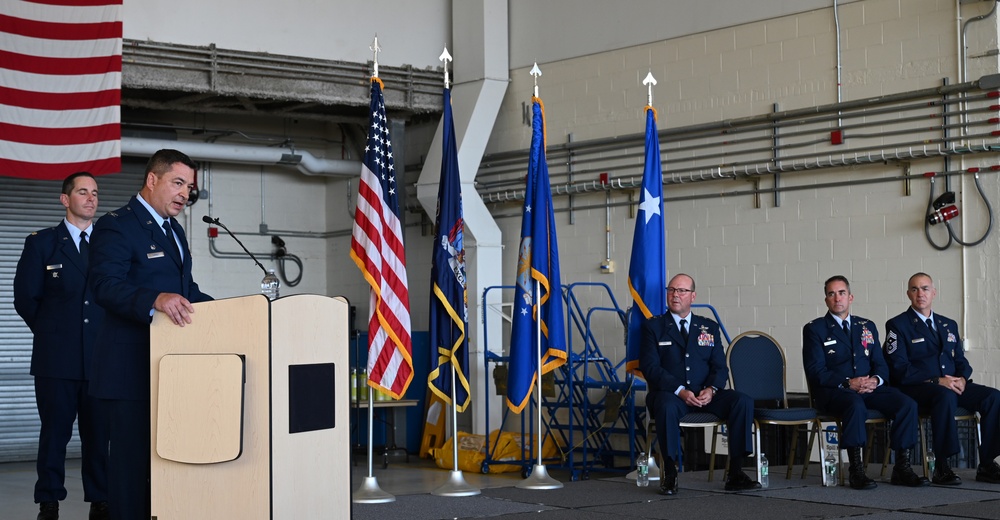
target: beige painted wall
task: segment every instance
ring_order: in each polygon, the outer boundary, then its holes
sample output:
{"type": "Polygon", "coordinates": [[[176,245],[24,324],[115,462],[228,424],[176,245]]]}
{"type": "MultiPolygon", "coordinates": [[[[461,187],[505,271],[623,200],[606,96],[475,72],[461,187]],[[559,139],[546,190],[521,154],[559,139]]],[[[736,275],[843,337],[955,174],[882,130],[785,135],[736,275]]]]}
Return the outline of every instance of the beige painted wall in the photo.
{"type": "MultiPolygon", "coordinates": [[[[994,384],[1000,371],[1000,361],[993,355],[1000,332],[994,308],[1000,289],[994,279],[1000,255],[996,233],[980,246],[936,251],[925,241],[923,230],[928,184],[917,180],[909,197],[898,183],[789,192],[784,194],[779,208],[766,196],[763,209],[755,209],[750,198],[672,201],[666,205],[669,271],[694,274],[698,282],[698,301],[715,305],[731,335],[747,330],[763,330],[777,337],[789,355],[789,390],[805,391],[800,350],[802,325],[825,312],[821,282],[834,273],[851,278],[856,296],[853,312],[880,325],[908,306],[903,287],[909,274],[922,269],[936,277],[939,286],[938,311],[959,321],[972,344],[969,354],[981,383],[994,384]]],[[[546,104],[548,143],[564,143],[571,132],[575,141],[643,132],[642,110],[646,93],[640,82],[650,68],[658,79],[654,102],[660,113],[660,129],[767,113],[775,102],[784,110],[836,102],[835,38],[832,9],[820,10],[541,65],[540,92],[546,104]]],[[[955,2],[928,0],[868,0],[841,6],[844,101],[938,86],[944,78],[956,83],[958,62],[955,2]]],[[[564,283],[589,280],[608,283],[621,303],[627,300],[626,278],[634,222],[627,207],[611,209],[611,257],[618,266],[615,275],[598,274],[598,265],[605,256],[605,209],[577,211],[572,226],[567,213],[557,215],[564,283]]],[[[531,130],[522,123],[522,103],[530,103],[531,78],[524,67],[511,72],[512,81],[490,143],[490,152],[528,148],[531,130]]],[[[791,185],[898,175],[898,164],[786,174],[782,184],[791,185]]],[[[958,185],[968,241],[979,237],[986,226],[982,205],[970,180],[958,185]]],[[[667,186],[666,198],[747,188],[742,180],[667,186]]],[[[505,238],[504,279],[513,281],[520,218],[499,219],[505,238]]],[[[996,48],[996,23],[992,18],[970,28],[970,56],[996,48]]],[[[621,330],[607,319],[600,330],[606,355],[616,361],[622,359],[621,330]]],[[[970,60],[970,79],[997,70],[996,58],[970,60]]],[[[410,266],[420,265],[422,237],[415,230],[407,236],[410,266]]],[[[953,160],[952,168],[996,164],[995,154],[953,160]]],[[[997,175],[986,174],[981,182],[995,205],[1000,193],[997,175]]],[[[941,159],[914,162],[913,172],[942,170],[941,159]]],[[[577,197],[576,205],[602,204],[605,194],[577,197]]],[[[963,6],[965,19],[988,10],[988,4],[963,6]]],[[[493,205],[495,214],[518,213],[519,204],[493,205]]],[[[410,267],[411,293],[423,277],[410,267]]],[[[567,199],[557,198],[557,207],[566,207],[567,199]]]]}

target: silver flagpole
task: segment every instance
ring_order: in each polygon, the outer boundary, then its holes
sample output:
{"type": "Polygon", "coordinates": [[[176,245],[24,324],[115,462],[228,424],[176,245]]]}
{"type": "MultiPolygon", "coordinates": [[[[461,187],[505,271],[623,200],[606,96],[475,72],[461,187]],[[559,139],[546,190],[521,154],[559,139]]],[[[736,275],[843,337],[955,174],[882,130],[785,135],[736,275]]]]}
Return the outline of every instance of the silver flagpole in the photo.
{"type": "MultiPolygon", "coordinates": [[[[652,448],[653,441],[647,438],[646,443],[646,454],[648,458],[648,474],[649,480],[659,480],[660,476],[659,469],[656,464],[655,459],[652,455],[652,448]]],[[[642,83],[647,86],[647,105],[652,106],[652,101],[653,97],[652,88],[657,83],[650,70],[642,83]]],[[[637,470],[633,470],[625,476],[628,480],[637,480],[637,470]]]]}
{"type": "MultiPolygon", "coordinates": [[[[458,466],[458,453],[457,416],[456,367],[456,359],[452,351],[450,360],[451,370],[451,396],[453,455],[453,468],[450,474],[449,481],[438,488],[432,491],[432,495],[445,496],[469,496],[481,494],[481,490],[466,483],[462,472],[458,466]]],[[[438,59],[444,63],[444,89],[450,88],[450,84],[448,68],[448,62],[454,61],[446,46],[438,59]]]]}
{"type": "Polygon", "coordinates": [[[528,477],[516,485],[517,488],[526,489],[558,489],[563,487],[562,483],[547,474],[546,466],[542,464],[543,457],[542,452],[542,416],[541,412],[542,406],[541,396],[542,386],[542,358],[541,327],[540,282],[535,279],[535,293],[534,298],[536,305],[536,341],[538,357],[538,362],[536,368],[537,381],[536,390],[537,422],[537,461],[528,477]]]}
{"type": "MultiPolygon", "coordinates": [[[[395,496],[382,490],[373,474],[373,425],[374,421],[373,388],[365,382],[368,389],[368,448],[367,452],[368,460],[368,475],[363,481],[361,485],[353,494],[352,501],[356,503],[386,503],[395,501],[395,496]]],[[[373,78],[378,78],[378,60],[377,55],[380,50],[376,34],[370,49],[373,53],[373,78]]]]}
{"type": "Polygon", "coordinates": [[[433,491],[431,495],[457,497],[479,495],[481,490],[472,486],[466,482],[462,471],[458,469],[458,439],[457,435],[456,378],[455,359],[453,355],[451,363],[452,370],[451,391],[451,405],[452,417],[451,417],[453,448],[453,469],[450,473],[449,481],[433,491]]]}
{"type": "Polygon", "coordinates": [[[373,474],[373,419],[374,415],[373,394],[373,390],[371,386],[366,385],[368,388],[368,447],[367,451],[368,475],[364,479],[361,485],[353,494],[352,501],[355,503],[386,503],[395,501],[395,496],[382,490],[379,486],[376,478],[373,474]]]}

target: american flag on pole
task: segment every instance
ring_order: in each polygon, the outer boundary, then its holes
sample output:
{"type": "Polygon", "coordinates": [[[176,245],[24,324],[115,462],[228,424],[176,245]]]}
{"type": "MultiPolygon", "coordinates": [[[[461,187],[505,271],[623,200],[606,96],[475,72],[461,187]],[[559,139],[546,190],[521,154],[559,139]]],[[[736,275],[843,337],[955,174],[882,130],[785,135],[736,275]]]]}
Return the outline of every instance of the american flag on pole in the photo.
{"type": "Polygon", "coordinates": [[[0,175],[36,179],[62,179],[75,171],[88,171],[94,174],[106,174],[120,171],[120,100],[122,57],[122,0],[5,0],[0,3],[0,175]]]}
{"type": "Polygon", "coordinates": [[[396,180],[389,129],[380,79],[374,76],[371,81],[370,124],[360,180],[350,254],[370,286],[370,297],[368,339],[368,384],[398,399],[403,397],[413,377],[411,331],[406,266],[396,180]]]}

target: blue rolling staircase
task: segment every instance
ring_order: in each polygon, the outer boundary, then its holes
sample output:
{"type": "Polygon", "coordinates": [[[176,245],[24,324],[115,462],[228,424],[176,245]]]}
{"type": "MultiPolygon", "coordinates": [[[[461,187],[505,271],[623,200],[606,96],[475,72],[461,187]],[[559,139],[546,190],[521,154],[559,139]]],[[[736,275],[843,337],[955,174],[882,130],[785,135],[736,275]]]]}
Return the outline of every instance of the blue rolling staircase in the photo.
{"type": "MultiPolygon", "coordinates": [[[[602,353],[600,342],[592,326],[595,320],[604,319],[602,330],[611,330],[620,326],[619,334],[612,334],[603,341],[623,346],[619,349],[624,352],[625,314],[607,285],[602,283],[581,282],[562,287],[567,310],[568,335],[567,340],[569,350],[567,363],[555,371],[555,397],[542,397],[543,421],[543,436],[554,436],[562,452],[558,459],[543,461],[549,466],[570,470],[572,480],[587,478],[590,470],[597,467],[607,470],[616,470],[615,457],[628,457],[630,467],[634,463],[636,424],[634,412],[634,385],[637,381],[630,375],[624,375],[625,358],[615,363],[602,353]],[[614,448],[611,436],[617,434],[627,440],[628,449],[614,448]],[[596,300],[601,305],[587,305],[596,300]]],[[[531,405],[520,416],[521,433],[526,439],[535,433],[536,404],[532,398],[531,405]]],[[[508,362],[509,356],[493,354],[487,346],[485,361],[487,373],[492,374],[497,367],[508,362]]],[[[521,460],[513,462],[522,465],[524,474],[536,463],[531,457],[531,446],[526,446],[521,460]]],[[[496,460],[489,444],[486,445],[487,456],[482,468],[485,473],[492,464],[512,464],[509,460],[496,460]]],[[[485,289],[482,303],[485,310],[487,292],[514,288],[511,286],[496,286],[485,289]]],[[[487,432],[491,431],[488,418],[491,399],[486,399],[487,432]]],[[[484,395],[494,395],[487,381],[484,395]]],[[[509,411],[504,407],[503,424],[507,421],[509,411]]]]}

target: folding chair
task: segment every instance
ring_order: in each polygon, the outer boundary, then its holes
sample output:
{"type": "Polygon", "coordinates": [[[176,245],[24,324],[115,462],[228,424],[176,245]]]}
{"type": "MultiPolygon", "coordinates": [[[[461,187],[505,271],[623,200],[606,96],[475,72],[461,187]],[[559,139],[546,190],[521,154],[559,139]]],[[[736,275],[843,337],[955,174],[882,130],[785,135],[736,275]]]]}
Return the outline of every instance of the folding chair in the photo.
{"type": "MultiPolygon", "coordinates": [[[[691,412],[680,418],[680,428],[705,428],[712,427],[712,441],[710,454],[708,482],[713,481],[715,468],[717,442],[718,436],[722,434],[718,428],[725,425],[725,421],[713,414],[705,412],[691,412]]],[[[646,434],[647,442],[651,448],[656,438],[656,425],[651,411],[647,409],[647,415],[646,434]]],[[[664,470],[663,455],[664,447],[658,447],[657,451],[656,462],[660,470],[661,477],[664,470]]],[[[682,455],[677,462],[680,464],[680,471],[684,470],[682,455]]],[[[728,458],[726,467],[728,471],[728,458]]]]}
{"type": "MultiPolygon", "coordinates": [[[[931,419],[928,413],[921,413],[918,422],[921,447],[921,454],[923,463],[924,475],[927,479],[931,477],[927,461],[927,439],[925,423],[931,419]]],[[[970,421],[975,425],[976,439],[976,448],[978,449],[981,444],[981,431],[979,415],[974,411],[968,410],[962,407],[956,408],[955,418],[956,422],[961,421],[970,421]]]]}
{"type": "MultiPolygon", "coordinates": [[[[871,457],[872,450],[871,449],[874,439],[874,428],[870,427],[877,424],[882,424],[889,425],[889,419],[883,414],[877,410],[867,409],[866,425],[868,432],[864,458],[864,468],[867,470],[871,457]]],[[[820,423],[827,422],[834,422],[839,442],[839,433],[842,428],[842,422],[840,417],[836,416],[821,411],[818,420],[820,423]]],[[[881,470],[880,477],[885,478],[890,461],[891,449],[887,447],[884,456],[881,470]]],[[[843,468],[842,449],[838,449],[838,468],[843,468]]],[[[809,404],[815,408],[814,399],[812,395],[811,389],[809,389],[809,404]]],[[[840,475],[839,480],[842,487],[845,480],[844,471],[839,471],[840,475]]]]}
{"type": "MultiPolygon", "coordinates": [[[[786,391],[786,364],[784,351],[772,337],[762,332],[747,331],[734,338],[726,352],[732,388],[746,394],[754,400],[754,432],[757,473],[757,480],[760,481],[761,426],[765,424],[780,426],[804,426],[809,437],[807,454],[804,459],[801,479],[806,477],[813,444],[818,435],[820,439],[820,453],[824,452],[822,428],[815,408],[789,408],[786,391]]],[[[796,427],[789,451],[786,479],[790,479],[793,470],[798,438],[796,427]]]]}

